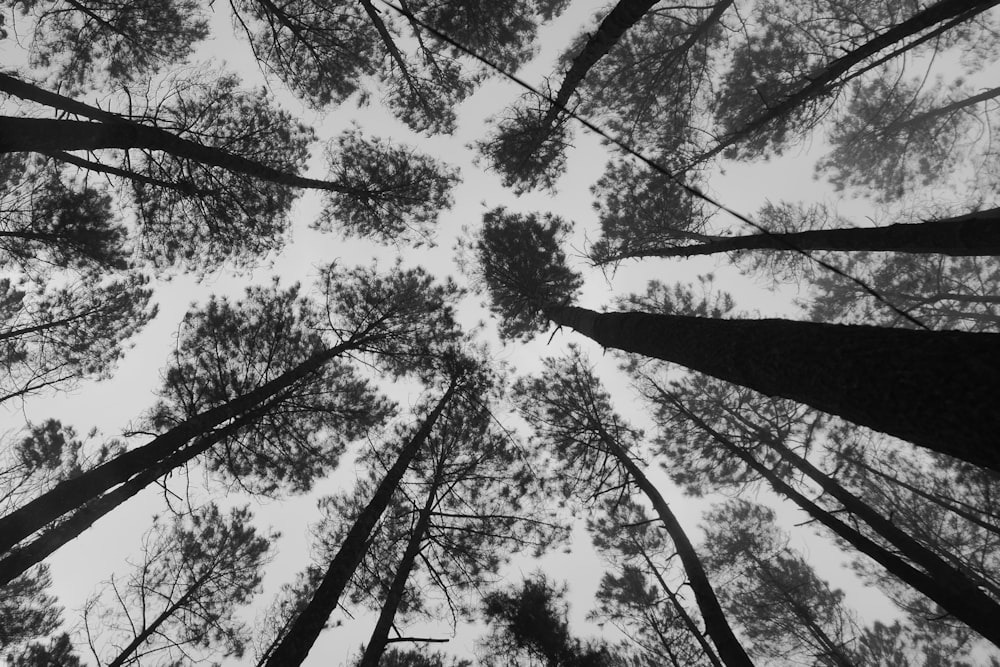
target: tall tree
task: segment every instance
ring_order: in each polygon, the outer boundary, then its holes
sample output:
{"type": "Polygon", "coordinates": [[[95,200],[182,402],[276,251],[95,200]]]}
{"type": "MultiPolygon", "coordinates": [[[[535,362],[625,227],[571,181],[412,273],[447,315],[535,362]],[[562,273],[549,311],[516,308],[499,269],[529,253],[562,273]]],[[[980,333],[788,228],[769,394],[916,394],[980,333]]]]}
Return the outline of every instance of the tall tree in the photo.
{"type": "Polygon", "coordinates": [[[151,424],[170,428],[149,442],[59,485],[0,520],[0,548],[7,549],[59,517],[82,507],[72,519],[0,563],[6,577],[49,553],[90,526],[98,518],[163,475],[223,442],[224,446],[211,454],[209,466],[239,480],[256,475],[263,485],[258,490],[303,489],[335,461],[342,447],[340,439],[327,438],[327,429],[348,440],[384,418],[388,405],[338,357],[349,351],[362,355],[391,373],[432,372],[440,348],[454,337],[452,300],[458,289],[452,284],[436,285],[424,271],[395,269],[382,276],[371,269],[340,270],[329,266],[320,279],[323,308],[297,298],[297,290],[251,289],[244,310],[219,299],[193,318],[186,347],[167,373],[164,402],[152,415],[151,424]],[[309,454],[305,459],[289,455],[285,437],[309,454]],[[299,400],[313,410],[296,409],[299,400]],[[320,430],[299,429],[309,423],[320,430]],[[270,448],[258,453],[249,446],[270,448]]]}
{"type": "Polygon", "coordinates": [[[57,599],[46,591],[51,585],[51,577],[48,566],[42,564],[0,587],[0,649],[8,649],[19,646],[23,646],[29,641],[52,633],[62,622],[62,610],[57,604],[57,599]]]}
{"type": "Polygon", "coordinates": [[[519,406],[530,424],[540,445],[555,450],[563,479],[580,481],[582,495],[591,497],[621,489],[624,495],[632,484],[639,489],[652,505],[662,525],[670,536],[694,594],[706,628],[722,660],[729,666],[752,664],[728,623],[694,546],[662,496],[635,461],[640,434],[625,423],[613,410],[610,399],[578,350],[574,348],[566,359],[545,359],[543,376],[520,382],[515,393],[521,397],[519,406]]]}
{"type": "Polygon", "coordinates": [[[849,648],[853,642],[856,622],[843,604],[843,592],[832,588],[820,578],[801,555],[788,547],[788,537],[777,528],[773,511],[763,506],[736,499],[716,507],[705,516],[706,565],[729,583],[721,589],[724,603],[752,644],[752,654],[769,664],[779,661],[813,660],[814,664],[835,667],[849,667],[860,664],[849,648]]]}
{"type": "Polygon", "coordinates": [[[360,511],[325,570],[319,567],[316,587],[306,594],[309,598],[305,604],[293,604],[290,609],[296,615],[283,624],[279,635],[258,660],[258,664],[273,667],[280,665],[298,665],[304,660],[338,603],[353,574],[364,557],[372,533],[392,499],[406,471],[424,445],[442,414],[459,396],[467,377],[468,367],[460,361],[452,369],[445,388],[439,398],[420,423],[401,445],[394,461],[372,492],[369,500],[360,511]]]}
{"type": "Polygon", "coordinates": [[[1000,378],[989,370],[1000,357],[1000,335],[950,331],[940,332],[824,324],[773,319],[733,320],[634,312],[597,312],[570,305],[581,278],[568,267],[558,244],[569,225],[555,217],[519,216],[498,209],[488,213],[474,241],[478,277],[489,290],[492,311],[500,317],[504,335],[527,337],[545,328],[548,322],[574,329],[603,346],[674,362],[769,395],[785,397],[975,464],[1000,470],[993,434],[1000,425],[1000,413],[988,398],[1000,389],[1000,378]]]}
{"type": "Polygon", "coordinates": [[[20,650],[9,652],[6,656],[11,667],[52,667],[57,665],[61,667],[84,667],[84,663],[74,651],[70,636],[66,633],[62,633],[50,639],[47,644],[33,642],[20,650]]]}
{"type": "Polygon", "coordinates": [[[435,218],[430,212],[447,205],[456,176],[437,162],[382,142],[365,141],[349,130],[339,143],[347,154],[331,163],[332,181],[301,176],[314,133],[273,104],[265,90],[241,91],[239,79],[230,75],[191,80],[175,77],[170,85],[175,91],[165,100],[147,100],[148,111],[113,114],[0,73],[0,89],[17,97],[90,120],[1,117],[0,153],[27,151],[49,154],[87,170],[103,172],[126,180],[139,215],[144,249],[156,260],[205,269],[227,259],[246,263],[280,245],[296,190],[305,188],[331,192],[332,214],[350,216],[351,232],[387,236],[386,222],[399,214],[408,218],[392,224],[420,226],[435,218]],[[73,151],[101,151],[96,161],[73,156],[73,151]],[[119,149],[108,164],[105,149],[119,149]],[[384,160],[391,169],[375,169],[384,160]]]}
{"type": "Polygon", "coordinates": [[[125,582],[110,580],[102,590],[89,599],[84,609],[84,624],[89,644],[99,663],[111,667],[142,664],[150,659],[195,662],[215,653],[238,658],[242,656],[249,636],[236,614],[241,606],[250,602],[259,589],[263,567],[269,558],[271,543],[276,535],[260,535],[251,523],[252,515],[245,506],[223,514],[213,503],[185,517],[167,521],[156,519],[144,539],[142,558],[125,582]]]}

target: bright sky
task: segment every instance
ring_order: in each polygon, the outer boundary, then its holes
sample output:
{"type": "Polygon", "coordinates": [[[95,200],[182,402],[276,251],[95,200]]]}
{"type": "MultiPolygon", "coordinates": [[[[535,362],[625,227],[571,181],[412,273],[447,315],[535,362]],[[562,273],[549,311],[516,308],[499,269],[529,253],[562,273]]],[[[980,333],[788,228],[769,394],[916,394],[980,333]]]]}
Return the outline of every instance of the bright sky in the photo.
{"type": "MultiPolygon", "coordinates": [[[[311,230],[307,227],[317,214],[317,194],[305,194],[296,207],[290,245],[270,264],[238,276],[225,271],[198,282],[185,275],[157,284],[158,317],[137,338],[111,381],[85,384],[73,391],[29,400],[21,410],[0,414],[0,432],[16,431],[25,423],[57,417],[83,433],[96,426],[109,436],[117,434],[151,405],[179,322],[191,302],[205,302],[210,294],[239,295],[247,284],[266,284],[276,273],[286,285],[297,280],[310,285],[318,266],[337,259],[348,264],[367,263],[372,257],[390,264],[398,251],[311,230]]],[[[483,211],[501,204],[519,211],[551,211],[577,223],[576,249],[597,237],[598,230],[588,188],[602,173],[607,154],[594,137],[580,130],[557,194],[537,193],[516,197],[502,187],[497,177],[474,166],[468,144],[484,134],[485,120],[523,92],[507,81],[491,80],[463,105],[457,134],[426,139],[413,134],[375,105],[358,110],[348,103],[323,116],[313,114],[276,88],[280,101],[316,127],[322,141],[356,121],[365,132],[410,143],[461,168],[463,181],[455,192],[455,206],[441,216],[435,248],[405,249],[403,261],[459,277],[452,250],[463,226],[477,226],[483,211]]],[[[152,511],[161,511],[161,492],[148,489],[49,559],[68,627],[77,623],[80,609],[97,582],[123,570],[123,560],[136,552],[152,511]]],[[[775,295],[739,275],[724,259],[709,258],[680,261],[647,260],[624,265],[609,281],[598,271],[589,271],[581,305],[597,308],[610,303],[612,296],[642,290],[651,278],[668,282],[692,280],[699,274],[715,271],[720,285],[734,294],[739,307],[771,315],[792,315],[794,291],[775,295]]],[[[859,204],[838,201],[830,187],[813,179],[811,168],[802,168],[808,154],[794,154],[775,163],[732,166],[710,179],[712,192],[729,207],[750,215],[768,200],[816,200],[834,204],[850,215],[859,204]]],[[[266,607],[275,591],[308,562],[306,527],[317,518],[315,498],[351,484],[355,468],[347,456],[338,471],[309,495],[266,504],[255,503],[254,511],[261,525],[272,525],[283,532],[258,607],[266,607]]],[[[570,581],[573,628],[580,633],[597,631],[584,620],[603,568],[582,532],[577,532],[570,554],[555,552],[541,561],[554,578],[570,581]]],[[[614,394],[626,397],[617,407],[640,424],[644,420],[610,356],[603,358],[597,346],[572,333],[562,333],[547,347],[545,337],[527,345],[493,346],[495,355],[527,373],[541,356],[555,354],[570,342],[579,342],[598,364],[614,394]]],[[[807,550],[820,573],[849,591],[848,602],[866,618],[885,618],[890,608],[878,594],[865,594],[842,566],[848,558],[806,529],[795,529],[793,545],[807,550]]],[[[541,30],[539,56],[519,74],[535,84],[549,74],[552,61],[604,3],[575,1],[561,17],[541,30]]],[[[215,39],[205,47],[202,57],[223,59],[246,78],[249,86],[262,78],[245,42],[232,37],[227,3],[217,2],[215,39]]],[[[340,665],[368,638],[374,615],[326,632],[311,653],[306,665],[340,665]]],[[[685,527],[696,539],[699,514],[706,504],[681,497],[658,469],[653,475],[685,527]]],[[[473,296],[461,311],[469,327],[488,316],[473,296]]],[[[471,654],[475,633],[465,630],[445,650],[471,654]]],[[[515,582],[538,567],[534,562],[518,558],[506,575],[515,582]]],[[[786,529],[803,520],[801,514],[781,503],[778,513],[786,529]]],[[[412,386],[394,396],[405,407],[418,397],[412,386]]],[[[442,635],[443,629],[417,625],[414,634],[442,635]]],[[[242,505],[247,499],[234,496],[224,501],[242,505]]],[[[318,150],[313,167],[320,170],[318,150]]]]}

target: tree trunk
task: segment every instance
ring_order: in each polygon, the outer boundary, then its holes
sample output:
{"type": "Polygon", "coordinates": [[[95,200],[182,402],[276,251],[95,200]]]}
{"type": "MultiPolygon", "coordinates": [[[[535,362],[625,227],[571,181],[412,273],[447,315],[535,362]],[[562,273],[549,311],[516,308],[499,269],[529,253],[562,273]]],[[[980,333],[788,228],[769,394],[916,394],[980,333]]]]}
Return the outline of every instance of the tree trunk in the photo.
{"type": "MultiPolygon", "coordinates": [[[[740,459],[769,482],[776,492],[790,499],[820,523],[883,566],[889,572],[934,602],[946,611],[996,645],[1000,647],[1000,605],[977,590],[971,594],[966,585],[955,588],[953,579],[949,577],[944,580],[938,578],[939,569],[926,573],[917,569],[901,558],[815,504],[751,455],[712,428],[670,393],[659,389],[675,407],[728,451],[740,459]]],[[[881,535],[880,528],[891,523],[883,517],[875,517],[875,511],[868,507],[867,516],[857,514],[881,535]]],[[[851,505],[862,502],[855,498],[851,505]]],[[[853,513],[853,508],[844,506],[853,513]]]]}
{"type": "Polygon", "coordinates": [[[187,603],[208,579],[210,574],[206,573],[192,584],[184,594],[160,613],[154,621],[143,629],[119,654],[116,658],[106,665],[106,667],[122,667],[133,653],[148,639],[155,633],[162,624],[187,603]]]}
{"type": "Polygon", "coordinates": [[[743,126],[725,136],[715,146],[695,157],[691,163],[696,164],[707,160],[759,130],[773,120],[788,114],[812,99],[830,91],[839,77],[868,58],[902,40],[917,34],[937,24],[960,17],[964,20],[968,20],[998,4],[999,0],[941,0],[935,4],[919,12],[907,20],[878,35],[856,49],[834,60],[808,77],[808,83],[790,95],[770,107],[766,111],[743,126]]]}
{"type": "Polygon", "coordinates": [[[698,628],[688,612],[680,603],[676,595],[667,584],[644,548],[636,543],[637,548],[650,568],[660,586],[668,597],[675,611],[689,632],[695,639],[713,667],[722,667],[722,663],[707,641],[704,635],[698,628]]]}
{"type": "Polygon", "coordinates": [[[0,153],[21,152],[29,151],[46,154],[59,151],[91,151],[103,149],[141,149],[161,151],[174,156],[294,188],[316,189],[353,194],[355,189],[333,182],[309,178],[274,168],[215,147],[203,145],[155,127],[147,126],[120,119],[115,122],[103,122],[33,118],[21,118],[1,116],[0,121],[0,153]]]}
{"type": "Polygon", "coordinates": [[[905,128],[919,124],[931,119],[964,109],[1000,96],[1000,87],[995,87],[972,96],[951,103],[943,106],[928,110],[890,124],[886,129],[876,130],[879,134],[890,134],[905,128]]]}
{"type": "MultiPolygon", "coordinates": [[[[113,490],[89,501],[65,520],[47,530],[23,547],[14,549],[10,555],[0,561],[0,586],[4,585],[35,565],[78,536],[104,516],[172,470],[190,461],[224,439],[257,420],[271,405],[241,417],[233,423],[202,439],[189,447],[181,449],[159,462],[148,466],[136,475],[113,490]]],[[[275,399],[275,403],[282,399],[275,399]]]]}
{"type": "Polygon", "coordinates": [[[349,341],[314,355],[298,366],[244,395],[188,419],[145,445],[121,454],[113,459],[73,478],[62,481],[49,491],[0,519],[0,554],[64,514],[98,497],[116,484],[120,484],[179,450],[192,439],[207,432],[211,429],[254,408],[311,373],[319,369],[329,361],[358,345],[358,340],[349,341]]]}
{"type": "Polygon", "coordinates": [[[600,313],[572,306],[548,307],[545,314],[556,324],[568,326],[604,346],[669,361],[770,395],[784,397],[971,463],[1000,471],[997,435],[1000,431],[1000,372],[1000,334],[915,330],[829,324],[774,319],[732,320],[631,312],[600,313]]]}
{"type": "Polygon", "coordinates": [[[661,494],[614,438],[604,430],[603,426],[598,426],[604,445],[626,470],[633,481],[648,498],[674,544],[706,626],[706,631],[718,650],[718,655],[728,667],[745,666],[751,667],[753,664],[733,632],[720,605],[695,549],[678,521],[661,494]]]}
{"type": "Polygon", "coordinates": [[[405,589],[406,584],[422,545],[424,537],[428,529],[441,475],[441,469],[439,465],[425,503],[418,516],[416,524],[412,530],[404,552],[382,606],[378,620],[362,657],[356,667],[377,667],[388,643],[389,634],[405,589]]]}
{"type": "Polygon", "coordinates": [[[337,604],[348,582],[364,556],[369,536],[387,506],[405,472],[431,432],[432,428],[457,389],[459,378],[455,376],[443,396],[405,447],[376,490],[371,500],[358,517],[332,561],[309,603],[294,621],[284,637],[280,637],[258,663],[267,667],[297,667],[305,659],[337,604]]]}
{"type": "Polygon", "coordinates": [[[773,250],[886,251],[925,254],[933,253],[954,256],[987,256],[1000,255],[1000,207],[957,217],[912,224],[895,224],[882,227],[829,229],[798,232],[779,232],[727,237],[716,237],[707,242],[683,246],[654,248],[626,253],[613,259],[648,257],[688,257],[742,250],[773,250]]]}

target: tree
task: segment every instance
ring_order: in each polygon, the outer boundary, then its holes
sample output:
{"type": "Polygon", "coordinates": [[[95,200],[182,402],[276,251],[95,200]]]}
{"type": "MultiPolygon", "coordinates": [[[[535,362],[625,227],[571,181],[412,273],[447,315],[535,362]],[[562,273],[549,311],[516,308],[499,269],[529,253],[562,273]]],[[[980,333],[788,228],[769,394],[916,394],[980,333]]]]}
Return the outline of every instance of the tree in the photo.
{"type": "MultiPolygon", "coordinates": [[[[647,244],[656,237],[642,229],[637,232],[637,238],[624,242],[626,249],[632,244],[639,245],[638,250],[624,249],[611,252],[596,247],[592,256],[601,263],[631,257],[687,257],[724,252],[754,250],[807,251],[811,250],[864,251],[888,251],[908,253],[932,253],[959,256],[1000,254],[1000,235],[997,231],[1000,209],[996,208],[955,217],[908,224],[895,224],[881,227],[824,229],[795,232],[771,232],[739,236],[718,236],[697,238],[697,234],[666,228],[663,232],[681,237],[694,238],[702,242],[693,244],[652,247],[647,244]]],[[[622,238],[622,233],[604,228],[605,237],[622,238]]]]}
{"type": "Polygon", "coordinates": [[[272,491],[282,486],[302,488],[331,464],[342,447],[328,432],[349,439],[383,418],[388,407],[361,378],[351,375],[337,357],[352,351],[380,364],[390,373],[432,372],[442,349],[456,335],[451,301],[458,289],[452,284],[436,285],[424,271],[396,269],[383,276],[370,269],[341,270],[330,266],[321,275],[320,291],[324,298],[325,324],[316,305],[296,300],[297,288],[283,293],[277,289],[249,291],[246,310],[219,301],[191,319],[193,325],[186,349],[191,355],[179,357],[167,377],[164,403],[152,414],[152,425],[170,427],[152,440],[53,488],[0,520],[0,549],[8,549],[62,515],[76,511],[72,518],[0,562],[1,579],[22,571],[86,529],[97,519],[166,473],[225,442],[214,461],[236,479],[258,473],[266,484],[259,490],[272,491]],[[311,453],[304,463],[286,453],[284,439],[287,435],[311,453]],[[285,461],[275,483],[267,467],[275,462],[285,461]],[[295,409],[296,399],[320,408],[317,412],[295,409]],[[256,453],[249,444],[274,446],[271,452],[256,453]],[[298,430],[304,423],[322,427],[320,431],[298,430]],[[323,448],[313,447],[322,436],[323,448]],[[211,344],[203,349],[198,340],[211,344]]]}
{"type": "Polygon", "coordinates": [[[48,567],[43,564],[26,572],[4,585],[0,587],[0,643],[0,650],[26,644],[30,640],[52,633],[61,623],[62,609],[58,606],[56,598],[45,591],[51,584],[51,576],[48,567]]]}
{"type": "Polygon", "coordinates": [[[860,664],[850,650],[855,622],[843,604],[843,592],[832,588],[818,576],[801,555],[788,547],[788,538],[776,527],[773,510],[739,499],[717,506],[705,516],[706,565],[721,579],[725,578],[727,585],[720,588],[725,605],[752,644],[752,653],[768,663],[813,659],[815,664],[845,667],[860,664]]]}
{"type": "Polygon", "coordinates": [[[337,605],[352,576],[366,553],[368,542],[373,530],[388,506],[404,474],[428,438],[441,414],[457,396],[462,385],[466,369],[461,363],[452,369],[447,386],[440,398],[401,448],[394,462],[377,485],[367,503],[357,516],[325,570],[321,567],[317,572],[318,581],[307,604],[294,604],[291,610],[298,613],[282,625],[282,632],[260,658],[257,664],[272,667],[280,665],[298,665],[303,661],[337,605]]]}
{"type": "MultiPolygon", "coordinates": [[[[435,618],[450,615],[454,624],[473,613],[468,595],[493,582],[510,555],[530,549],[535,556],[566,533],[547,516],[544,489],[517,441],[493,426],[498,389],[485,385],[467,393],[465,404],[446,411],[401,481],[393,507],[388,509],[352,584],[354,601],[366,600],[380,607],[379,617],[359,665],[377,665],[390,641],[411,641],[399,630],[397,617],[428,616],[435,618]],[[396,628],[396,638],[389,639],[391,629],[396,628]]],[[[331,547],[337,543],[336,535],[324,539],[331,547]]]]}
{"type": "Polygon", "coordinates": [[[566,617],[566,606],[563,601],[564,589],[557,587],[541,573],[523,581],[520,588],[494,591],[483,599],[483,613],[491,631],[484,641],[486,664],[492,666],[523,664],[522,662],[511,662],[524,656],[534,664],[536,660],[546,667],[599,667],[612,664],[607,649],[599,644],[585,643],[571,635],[566,617]]]}
{"type": "Polygon", "coordinates": [[[180,263],[189,268],[214,266],[226,259],[246,263],[279,246],[296,189],[316,189],[345,196],[332,198],[333,213],[350,214],[355,234],[361,224],[374,225],[373,233],[387,235],[386,220],[391,215],[413,215],[413,219],[393,224],[419,226],[434,218],[429,212],[446,204],[455,176],[438,163],[382,142],[366,142],[350,131],[339,142],[352,162],[350,169],[336,163],[330,167],[342,181],[301,177],[313,132],[273,105],[265,91],[241,91],[237,77],[224,75],[204,80],[175,78],[168,87],[175,89],[166,100],[147,100],[148,112],[121,114],[104,111],[0,73],[0,89],[29,101],[90,120],[2,117],[0,153],[32,151],[51,155],[85,169],[125,178],[140,216],[143,248],[160,263],[180,263]],[[107,163],[75,157],[72,151],[97,151],[103,149],[122,149],[119,159],[107,163]],[[372,167],[383,160],[394,167],[382,173],[372,167]],[[388,211],[378,210],[384,201],[388,211]]]}
{"type": "Polygon", "coordinates": [[[660,493],[634,461],[639,434],[614,413],[609,397],[575,347],[565,359],[544,359],[544,375],[520,382],[515,392],[522,398],[519,407],[535,431],[535,436],[542,445],[554,450],[560,465],[571,472],[560,476],[568,480],[580,480],[584,496],[595,497],[601,494],[618,491],[625,496],[630,485],[636,486],[652,504],[662,525],[670,536],[694,594],[706,628],[722,660],[729,666],[752,664],[729,625],[696,551],[679,522],[660,493]]]}
{"type": "Polygon", "coordinates": [[[271,543],[277,534],[261,535],[251,524],[252,516],[247,507],[237,508],[224,515],[213,503],[197,510],[188,517],[176,517],[167,523],[156,517],[143,542],[143,556],[126,582],[110,580],[102,591],[91,598],[84,609],[84,626],[91,649],[100,664],[115,667],[142,663],[150,659],[197,661],[214,652],[241,658],[249,633],[236,616],[239,606],[247,604],[259,590],[263,567],[269,559],[271,543]]]}
{"type": "Polygon", "coordinates": [[[0,382],[0,402],[22,397],[45,390],[71,388],[85,378],[107,378],[127,348],[127,340],[135,335],[156,315],[157,307],[150,304],[152,296],[148,278],[138,273],[131,274],[94,284],[94,277],[85,275],[62,281],[62,285],[49,287],[26,283],[15,283],[9,278],[0,278],[0,357],[4,372],[0,382]]]}
{"type": "Polygon", "coordinates": [[[500,212],[488,214],[474,244],[478,262],[477,276],[490,292],[491,308],[502,320],[501,331],[508,336],[528,336],[543,329],[547,321],[574,329],[603,346],[673,362],[775,396],[785,397],[978,465],[1000,470],[991,432],[1000,424],[1000,414],[985,398],[999,378],[987,371],[1000,356],[1000,336],[952,331],[939,332],[838,325],[772,319],[734,320],[634,312],[597,312],[569,305],[581,278],[566,266],[558,241],[568,228],[565,222],[542,224],[534,217],[524,217],[500,212]]]}
{"type": "Polygon", "coordinates": [[[6,654],[11,667],[52,667],[56,665],[60,667],[84,667],[84,664],[74,652],[70,636],[66,633],[62,633],[49,640],[48,645],[34,642],[19,651],[6,654]]]}
{"type": "Polygon", "coordinates": [[[67,84],[74,90],[86,87],[105,77],[112,83],[134,81],[163,67],[184,60],[198,42],[208,35],[207,13],[198,0],[172,0],[165,2],[146,0],[133,1],[110,0],[26,0],[12,5],[20,12],[33,20],[30,46],[31,64],[40,68],[54,68],[53,78],[67,84]]]}
{"type": "Polygon", "coordinates": [[[676,573],[672,573],[671,562],[676,555],[654,519],[650,519],[642,506],[630,500],[621,500],[608,496],[601,511],[588,519],[588,529],[597,548],[614,569],[603,574],[597,594],[598,607],[590,614],[593,618],[609,621],[625,633],[631,642],[639,647],[648,664],[668,664],[678,667],[685,665],[709,665],[721,667],[722,663],[692,614],[681,601],[685,582],[677,583],[676,573]]]}

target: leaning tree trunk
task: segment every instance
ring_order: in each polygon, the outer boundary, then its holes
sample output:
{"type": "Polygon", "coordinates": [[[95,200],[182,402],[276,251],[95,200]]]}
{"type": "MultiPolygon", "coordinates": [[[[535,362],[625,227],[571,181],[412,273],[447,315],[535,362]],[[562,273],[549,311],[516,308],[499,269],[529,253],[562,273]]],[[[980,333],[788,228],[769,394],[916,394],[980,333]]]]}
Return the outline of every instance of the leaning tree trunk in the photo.
{"type": "Polygon", "coordinates": [[[439,464],[435,473],[435,479],[427,495],[426,501],[419,513],[417,521],[410,534],[407,544],[384,601],[375,627],[361,659],[356,667],[377,667],[387,646],[390,631],[404,593],[406,584],[413,569],[417,557],[430,524],[431,514],[437,498],[437,492],[442,471],[439,464]]]}
{"type": "Polygon", "coordinates": [[[615,439],[599,425],[600,436],[604,445],[625,469],[630,477],[650,501],[675,546],[706,627],[706,631],[716,647],[719,656],[728,667],[753,665],[729,624],[695,549],[679,522],[658,490],[615,439]]]}
{"type": "MultiPolygon", "coordinates": [[[[44,559],[91,527],[95,522],[171,471],[192,460],[218,443],[257,421],[271,406],[266,406],[245,415],[228,425],[188,446],[180,449],[159,462],[150,465],[124,483],[96,498],[87,502],[68,517],[43,532],[28,544],[13,549],[11,554],[0,561],[0,587],[9,582],[44,559]]],[[[278,403],[283,399],[277,398],[272,403],[278,403]]]]}
{"type": "MultiPolygon", "coordinates": [[[[976,589],[971,582],[956,587],[954,577],[938,578],[943,571],[936,567],[930,572],[921,571],[900,557],[814,503],[750,454],[714,429],[669,392],[663,392],[670,402],[689,419],[731,453],[766,480],[776,492],[790,499],[819,522],[856,548],[883,566],[890,573],[916,590],[993,643],[1000,647],[1000,604],[976,589]]],[[[858,515],[884,537],[879,529],[890,522],[869,508],[866,516],[858,515]]],[[[848,510],[852,512],[860,508],[861,501],[855,498],[848,510]]]]}
{"type": "Polygon", "coordinates": [[[372,499],[357,518],[330,564],[322,580],[309,603],[292,623],[286,634],[279,638],[257,664],[268,667],[296,667],[303,662],[338,603],[351,577],[365,555],[370,534],[389,503],[408,467],[430,434],[434,425],[457,390],[459,378],[454,377],[445,393],[417,431],[400,453],[373,495],[372,499]]]}
{"type": "Polygon", "coordinates": [[[733,320],[632,312],[601,313],[573,306],[551,306],[544,311],[552,322],[570,327],[606,347],[665,360],[768,394],[790,399],[968,462],[1000,471],[997,434],[1000,430],[1000,334],[915,330],[829,324],[775,319],[733,320]]]}
{"type": "Polygon", "coordinates": [[[253,390],[224,404],[195,415],[145,445],[123,453],[107,462],[70,479],[63,480],[49,491],[0,519],[0,554],[61,516],[95,499],[115,485],[124,483],[147,468],[180,450],[190,441],[223,423],[253,409],[342,354],[358,345],[358,339],[348,341],[314,355],[298,366],[253,390]]]}
{"type": "Polygon", "coordinates": [[[771,105],[765,111],[742,126],[726,135],[710,149],[701,153],[692,160],[692,164],[703,162],[758,131],[774,120],[790,113],[817,97],[828,92],[836,85],[837,79],[862,62],[881,51],[940,23],[951,21],[953,25],[962,20],[968,20],[998,4],[998,0],[941,0],[935,4],[922,10],[907,20],[878,35],[856,49],[830,62],[824,67],[808,76],[806,84],[793,93],[771,105]]]}
{"type": "Polygon", "coordinates": [[[715,237],[706,242],[683,246],[643,249],[639,251],[625,253],[615,259],[646,257],[688,257],[743,250],[807,251],[812,250],[845,251],[887,251],[920,254],[941,254],[953,256],[984,256],[1000,255],[1000,207],[952,218],[911,224],[895,224],[881,227],[824,229],[799,232],[779,232],[727,237],[715,237]]]}

